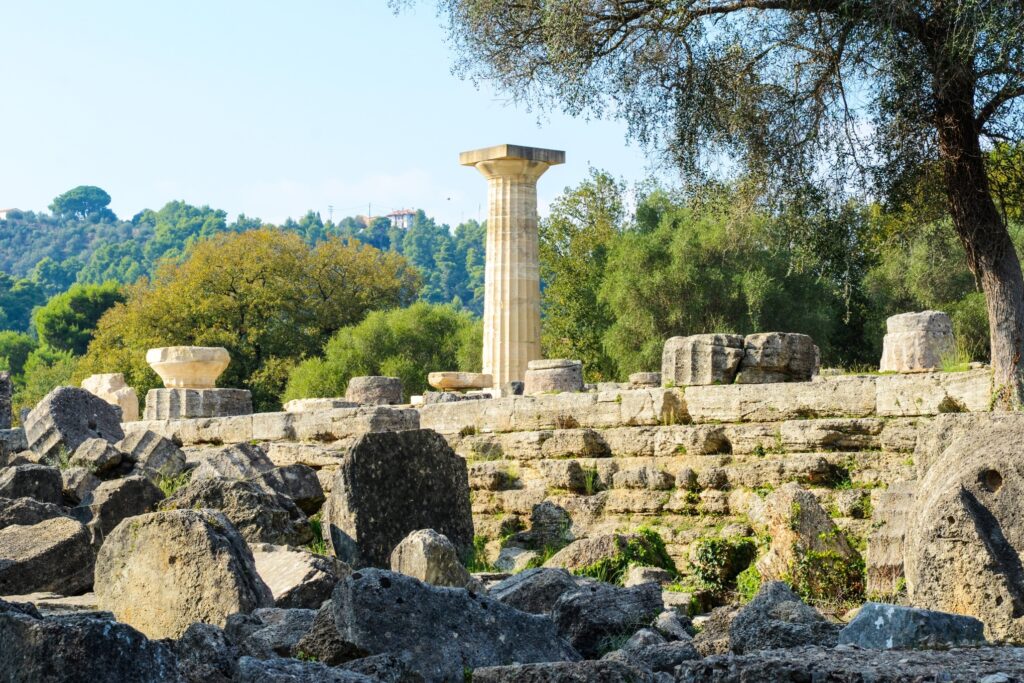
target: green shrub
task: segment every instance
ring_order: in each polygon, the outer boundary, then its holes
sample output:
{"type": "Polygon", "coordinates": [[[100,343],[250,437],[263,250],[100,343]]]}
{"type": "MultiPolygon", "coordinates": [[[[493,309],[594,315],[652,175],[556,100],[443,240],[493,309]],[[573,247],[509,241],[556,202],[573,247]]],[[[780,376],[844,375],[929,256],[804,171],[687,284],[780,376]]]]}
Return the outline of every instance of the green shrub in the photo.
{"type": "Polygon", "coordinates": [[[787,579],[796,593],[809,603],[839,609],[861,604],[864,599],[865,566],[862,558],[858,555],[852,558],[841,555],[833,551],[814,551],[807,550],[797,553],[797,558],[791,565],[787,579]]]}
{"type": "Polygon", "coordinates": [[[575,574],[587,576],[610,583],[621,584],[629,568],[633,566],[646,566],[657,567],[667,570],[674,576],[678,574],[677,568],[666,550],[664,541],[656,531],[642,527],[636,531],[634,536],[627,541],[621,552],[613,557],[600,560],[590,565],[574,571],[575,574]]]}
{"type": "Polygon", "coordinates": [[[693,573],[704,588],[717,592],[722,591],[730,587],[740,573],[749,567],[757,555],[757,545],[755,539],[747,537],[737,537],[735,538],[710,538],[700,540],[695,547],[693,560],[691,564],[693,573]]]}
{"type": "Polygon", "coordinates": [[[755,564],[751,563],[748,567],[736,576],[736,587],[742,602],[745,603],[753,599],[760,587],[762,578],[755,564]]]}
{"type": "Polygon", "coordinates": [[[318,513],[309,518],[308,522],[313,535],[313,540],[305,546],[309,551],[319,555],[329,555],[327,544],[323,534],[323,529],[321,515],[318,513]]]}

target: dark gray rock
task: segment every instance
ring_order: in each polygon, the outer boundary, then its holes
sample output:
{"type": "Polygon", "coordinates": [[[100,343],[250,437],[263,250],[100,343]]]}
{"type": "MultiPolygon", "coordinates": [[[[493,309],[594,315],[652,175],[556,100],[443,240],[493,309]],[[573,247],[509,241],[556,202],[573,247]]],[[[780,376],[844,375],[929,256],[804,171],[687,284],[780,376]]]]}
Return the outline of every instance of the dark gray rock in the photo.
{"type": "Polygon", "coordinates": [[[113,443],[125,438],[121,426],[121,410],[86,390],[74,387],[57,387],[43,398],[27,416],[24,423],[29,448],[40,456],[57,460],[63,451],[70,455],[85,441],[92,438],[101,438],[113,443]]]}
{"type": "Polygon", "coordinates": [[[351,377],[346,389],[345,399],[358,404],[371,405],[397,405],[403,403],[403,387],[401,379],[394,377],[374,376],[351,377]]]}
{"type": "Polygon", "coordinates": [[[185,632],[172,646],[177,658],[178,668],[188,683],[229,683],[232,679],[236,661],[240,656],[237,648],[230,642],[221,628],[212,624],[194,623],[185,632]]]}
{"type": "Polygon", "coordinates": [[[29,497],[40,501],[59,505],[63,502],[61,473],[57,468],[36,464],[25,464],[5,468],[0,471],[0,497],[13,498],[29,497]]]}
{"type": "Polygon", "coordinates": [[[120,465],[124,456],[117,448],[106,439],[92,438],[84,441],[76,448],[69,462],[70,467],[82,467],[100,477],[110,473],[120,465]]]}
{"type": "Polygon", "coordinates": [[[676,641],[641,645],[636,645],[612,652],[601,659],[608,661],[621,661],[643,670],[671,673],[682,662],[701,658],[691,641],[676,641]]]}
{"type": "Polygon", "coordinates": [[[0,601],[0,678],[7,683],[84,683],[96,681],[116,681],[120,683],[184,682],[178,670],[174,654],[166,642],[149,640],[129,625],[88,617],[39,618],[38,614],[0,601]]]}
{"type": "Polygon", "coordinates": [[[263,659],[291,656],[295,647],[307,632],[312,628],[316,612],[309,609],[260,608],[248,614],[235,614],[228,617],[224,631],[228,639],[237,645],[242,655],[263,659]]]}
{"type": "Polygon", "coordinates": [[[389,567],[392,550],[411,532],[421,529],[433,529],[450,539],[464,558],[472,551],[473,525],[469,496],[467,468],[464,459],[454,453],[442,436],[430,430],[409,430],[398,432],[366,433],[344,454],[322,515],[326,541],[336,555],[353,566],[389,567]]]}
{"type": "Polygon", "coordinates": [[[71,505],[78,505],[93,491],[102,483],[101,479],[84,467],[70,467],[61,471],[64,501],[71,505]]]}
{"type": "Polygon", "coordinates": [[[342,639],[335,624],[332,602],[324,603],[317,612],[310,629],[296,644],[293,649],[292,656],[306,659],[311,659],[333,666],[349,661],[365,657],[368,653],[355,645],[342,639]]]}
{"type": "Polygon", "coordinates": [[[488,592],[490,597],[518,610],[534,614],[547,615],[560,597],[565,594],[580,588],[580,581],[564,569],[536,568],[520,572],[492,586],[488,592]]]}
{"type": "Polygon", "coordinates": [[[790,649],[760,651],[743,655],[732,654],[709,657],[702,660],[682,663],[676,671],[676,680],[680,683],[751,683],[755,682],[790,683],[828,682],[833,683],[914,683],[938,681],[945,683],[1013,683],[1024,680],[1024,649],[1009,647],[955,649],[944,651],[890,651],[866,650],[845,646],[835,648],[804,646],[790,649]]]}
{"type": "Polygon", "coordinates": [[[67,510],[60,506],[26,497],[12,499],[8,498],[0,498],[0,529],[13,525],[32,525],[47,519],[67,516],[67,510]]]}
{"type": "Polygon", "coordinates": [[[694,640],[697,649],[704,655],[731,652],[740,654],[765,649],[787,648],[806,645],[834,646],[838,640],[839,626],[828,621],[815,609],[807,605],[783,582],[774,581],[763,584],[754,599],[738,611],[722,608],[715,611],[694,640]]]}
{"type": "Polygon", "coordinates": [[[325,600],[329,599],[337,581],[350,573],[350,567],[336,558],[316,554],[300,548],[267,544],[250,544],[257,571],[274,595],[275,606],[282,608],[300,608],[317,609],[325,600]]]}
{"type": "Polygon", "coordinates": [[[423,400],[421,405],[429,405],[441,403],[450,403],[474,400],[480,400],[489,399],[490,395],[476,394],[464,394],[456,392],[448,391],[437,392],[433,391],[425,391],[422,396],[423,400]]]}
{"type": "Polygon", "coordinates": [[[627,637],[651,623],[664,608],[660,587],[650,583],[628,588],[596,582],[563,595],[552,608],[552,616],[559,631],[585,657],[596,658],[615,648],[614,643],[622,637],[627,637]]]}
{"type": "Polygon", "coordinates": [[[142,473],[152,478],[169,477],[176,477],[186,470],[186,458],[181,449],[171,441],[148,430],[132,432],[116,444],[117,448],[136,464],[137,469],[142,473]]]}
{"type": "Polygon", "coordinates": [[[252,543],[269,543],[281,545],[304,545],[312,540],[312,532],[306,517],[290,498],[263,490],[254,483],[221,477],[197,479],[193,477],[189,484],[179,489],[160,504],[160,510],[187,509],[211,509],[223,512],[246,541],[252,543]]]}
{"type": "Polygon", "coordinates": [[[340,665],[336,668],[366,676],[380,683],[423,683],[423,677],[414,671],[402,660],[394,655],[386,654],[380,654],[353,660],[340,665]]]}
{"type": "Polygon", "coordinates": [[[624,662],[603,660],[601,661],[587,661],[488,667],[475,669],[472,676],[473,683],[649,683],[654,680],[650,673],[636,668],[624,662]]]}
{"type": "Polygon", "coordinates": [[[263,660],[250,657],[242,657],[238,662],[233,682],[238,683],[373,683],[374,679],[357,673],[328,667],[321,663],[288,659],[279,659],[263,660]]]}
{"type": "Polygon", "coordinates": [[[651,626],[670,641],[683,640],[691,640],[694,630],[690,618],[680,614],[674,609],[668,609],[659,614],[651,626]]]}
{"type": "Polygon", "coordinates": [[[297,463],[281,467],[277,467],[257,475],[249,480],[266,490],[286,496],[292,499],[295,503],[305,514],[310,515],[316,514],[326,499],[324,492],[315,470],[305,465],[297,463]]]}
{"type": "Polygon", "coordinates": [[[839,632],[839,643],[874,649],[928,649],[978,645],[985,645],[984,624],[973,617],[895,605],[868,602],[861,609],[855,618],[839,632]]]}
{"type": "Polygon", "coordinates": [[[260,448],[246,443],[241,443],[222,447],[214,450],[204,452],[202,462],[192,471],[191,480],[196,481],[203,479],[222,477],[230,479],[246,480],[273,469],[275,465],[260,448]]]}
{"type": "Polygon", "coordinates": [[[163,492],[146,477],[135,475],[127,477],[103,482],[89,493],[85,497],[79,505],[71,509],[70,514],[89,527],[95,548],[99,548],[113,529],[125,519],[152,512],[164,497],[163,492]]]}
{"type": "Polygon", "coordinates": [[[460,680],[465,669],[516,662],[575,661],[580,657],[559,635],[550,619],[517,611],[499,602],[464,589],[432,586],[399,574],[377,569],[367,569],[356,572],[336,586],[332,602],[335,624],[341,639],[370,654],[390,653],[399,657],[427,680],[460,680]]]}
{"type": "Polygon", "coordinates": [[[79,521],[65,517],[53,517],[30,526],[12,525],[0,530],[0,595],[17,595],[43,591],[71,595],[86,591],[93,582],[94,553],[89,532],[79,521]]]}

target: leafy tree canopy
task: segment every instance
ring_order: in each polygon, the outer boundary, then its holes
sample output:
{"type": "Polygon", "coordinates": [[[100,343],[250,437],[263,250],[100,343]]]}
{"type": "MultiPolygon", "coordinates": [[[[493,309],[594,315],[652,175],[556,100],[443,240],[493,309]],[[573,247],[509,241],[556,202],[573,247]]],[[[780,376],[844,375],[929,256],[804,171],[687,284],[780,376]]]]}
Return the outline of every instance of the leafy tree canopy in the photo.
{"type": "Polygon", "coordinates": [[[53,297],[42,307],[36,310],[33,316],[33,322],[38,338],[43,345],[55,350],[68,351],[75,355],[84,354],[95,332],[96,326],[101,316],[116,303],[122,302],[126,299],[116,282],[108,282],[101,285],[74,285],[67,291],[53,297]]]}
{"type": "Polygon", "coordinates": [[[93,222],[108,221],[116,221],[116,216],[107,208],[111,201],[110,195],[99,187],[91,186],[78,186],[56,197],[49,207],[51,212],[60,219],[87,219],[93,222]]]}

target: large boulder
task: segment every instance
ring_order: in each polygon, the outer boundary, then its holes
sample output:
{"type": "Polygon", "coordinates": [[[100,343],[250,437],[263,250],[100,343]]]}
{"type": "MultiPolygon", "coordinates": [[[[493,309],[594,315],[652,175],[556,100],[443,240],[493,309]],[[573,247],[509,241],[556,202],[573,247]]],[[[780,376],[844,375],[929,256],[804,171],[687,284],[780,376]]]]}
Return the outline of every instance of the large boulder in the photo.
{"type": "Polygon", "coordinates": [[[137,430],[131,432],[115,446],[136,463],[136,468],[148,477],[155,479],[176,477],[186,470],[186,458],[182,450],[171,441],[148,430],[137,430]]]}
{"type": "Polygon", "coordinates": [[[366,652],[356,645],[343,639],[339,632],[334,618],[333,603],[327,600],[320,607],[308,632],[298,641],[293,649],[293,656],[303,659],[311,659],[332,666],[364,657],[366,652]]]}
{"type": "Polygon", "coordinates": [[[868,602],[858,612],[855,618],[839,632],[839,643],[874,649],[942,649],[952,647],[985,645],[983,622],[971,617],[897,605],[868,602]]]}
{"type": "Polygon", "coordinates": [[[594,582],[561,596],[552,608],[552,617],[561,634],[566,637],[572,646],[587,658],[596,658],[613,648],[613,643],[619,638],[631,635],[640,628],[652,622],[664,609],[660,587],[650,583],[628,588],[624,588],[604,583],[594,582]]]}
{"type": "Polygon", "coordinates": [[[819,352],[811,337],[804,334],[769,332],[749,335],[744,338],[744,352],[736,380],[739,384],[750,384],[809,381],[818,370],[819,352]]]}
{"type": "Polygon", "coordinates": [[[161,510],[188,509],[207,509],[222,511],[246,541],[253,543],[270,543],[280,545],[304,545],[312,540],[312,532],[307,519],[290,498],[272,492],[268,492],[252,482],[217,477],[213,478],[194,479],[187,485],[179,489],[159,505],[161,510]]]}
{"type": "Polygon", "coordinates": [[[69,455],[75,451],[81,443],[91,438],[101,438],[114,443],[124,438],[121,423],[121,410],[84,389],[72,387],[57,387],[44,397],[28,415],[25,420],[25,429],[29,448],[40,456],[51,459],[59,458],[62,450],[69,455]]]}
{"type": "Polygon", "coordinates": [[[917,486],[917,494],[908,517],[904,545],[904,563],[910,603],[915,606],[976,617],[985,623],[987,636],[994,640],[1024,641],[1024,509],[1024,462],[1021,458],[1020,440],[1024,430],[1024,414],[1009,414],[978,419],[971,416],[944,416],[922,434],[916,459],[930,465],[917,486]]]}
{"type": "Polygon", "coordinates": [[[672,337],[666,341],[663,348],[661,377],[663,385],[681,387],[696,385],[730,384],[734,381],[740,362],[743,357],[743,336],[731,334],[702,334],[683,337],[672,337]]]}
{"type": "Polygon", "coordinates": [[[149,640],[132,627],[105,619],[83,616],[71,618],[42,617],[31,605],[19,605],[0,601],[0,679],[12,683],[76,683],[90,681],[116,681],[120,683],[183,683],[174,654],[167,643],[149,640]]]}
{"type": "Polygon", "coordinates": [[[450,540],[430,528],[413,532],[400,542],[392,552],[390,560],[391,570],[412,577],[429,584],[439,586],[467,587],[475,583],[472,577],[460,561],[457,550],[450,540]]]}
{"type": "Polygon", "coordinates": [[[188,627],[185,632],[172,646],[178,661],[178,667],[187,683],[231,683],[236,662],[240,656],[237,648],[227,637],[221,628],[212,624],[196,623],[188,627]]]}
{"type": "Polygon", "coordinates": [[[388,567],[392,550],[410,533],[420,529],[433,529],[450,539],[464,558],[472,551],[473,527],[465,460],[453,452],[443,437],[430,430],[409,430],[398,432],[365,433],[348,449],[339,465],[330,496],[322,512],[326,540],[336,556],[355,566],[388,567]]]}
{"type": "Polygon", "coordinates": [[[97,558],[94,589],[100,609],[111,611],[118,620],[130,624],[152,638],[179,637],[192,623],[201,622],[223,625],[229,615],[273,605],[273,596],[256,571],[252,555],[241,536],[223,514],[208,510],[172,510],[152,513],[125,520],[106,539],[97,558]]]}
{"type": "Polygon", "coordinates": [[[487,597],[462,589],[430,586],[410,577],[378,569],[367,569],[356,572],[337,585],[333,597],[333,612],[339,637],[366,654],[393,653],[428,680],[462,680],[464,669],[503,664],[579,660],[579,655],[559,635],[550,619],[520,612],[487,597]]]}
{"type": "Polygon", "coordinates": [[[85,468],[94,474],[102,476],[114,474],[116,469],[122,463],[123,453],[108,440],[99,438],[91,438],[81,443],[75,451],[69,461],[69,466],[85,468]]]}
{"type": "Polygon", "coordinates": [[[303,464],[295,463],[288,465],[274,468],[265,472],[260,473],[249,480],[266,490],[287,496],[307,515],[313,515],[319,510],[326,498],[316,471],[303,464]]]}
{"type": "Polygon", "coordinates": [[[222,477],[230,479],[246,480],[257,476],[274,468],[274,464],[259,447],[245,443],[239,443],[219,448],[211,452],[204,453],[202,462],[193,470],[191,477],[192,481],[210,478],[222,477]]]}
{"type": "Polygon", "coordinates": [[[332,557],[315,554],[303,549],[287,546],[257,543],[251,546],[257,572],[270,589],[277,607],[286,608],[317,608],[330,597],[336,583],[350,573],[350,568],[343,562],[332,557]]]}
{"type": "Polygon", "coordinates": [[[57,468],[35,464],[24,464],[0,469],[0,496],[8,498],[28,497],[43,502],[58,504],[62,503],[63,499],[62,491],[63,487],[60,472],[57,468]]]}
{"type": "Polygon", "coordinates": [[[92,535],[94,545],[98,548],[113,529],[125,519],[153,511],[164,496],[163,492],[146,477],[135,475],[103,482],[85,496],[79,505],[71,509],[70,514],[88,526],[92,535]]]}
{"type": "Polygon", "coordinates": [[[928,310],[930,311],[904,313],[889,317],[886,322],[887,329],[883,341],[883,351],[879,369],[884,372],[912,372],[941,368],[943,357],[954,350],[956,345],[951,319],[945,312],[928,310]]]}
{"type": "Polygon", "coordinates": [[[43,591],[71,595],[85,591],[93,582],[94,553],[89,532],[80,522],[66,517],[53,517],[29,526],[12,525],[0,530],[0,595],[17,595],[43,591]]]}
{"type": "Polygon", "coordinates": [[[33,525],[48,519],[68,516],[66,508],[50,503],[42,502],[29,497],[13,498],[6,498],[0,497],[0,529],[13,525],[33,525]]]}
{"type": "Polygon", "coordinates": [[[490,587],[488,593],[490,597],[518,610],[534,614],[548,615],[552,608],[562,595],[577,590],[581,585],[581,580],[573,576],[563,569],[547,568],[533,568],[516,574],[490,587]]]}
{"type": "Polygon", "coordinates": [[[381,376],[362,376],[351,378],[348,383],[345,397],[346,401],[364,405],[397,405],[403,403],[403,386],[401,378],[381,376]]]}
{"type": "Polygon", "coordinates": [[[763,585],[750,603],[737,611],[730,611],[730,607],[716,610],[695,639],[694,644],[702,654],[720,654],[731,651],[738,654],[767,649],[785,648],[814,644],[828,646],[835,645],[838,638],[839,626],[828,621],[815,609],[807,605],[783,582],[773,581],[763,585]]]}
{"type": "Polygon", "coordinates": [[[70,467],[60,471],[62,482],[64,501],[70,505],[78,505],[93,491],[102,483],[101,479],[84,467],[70,467]]]}

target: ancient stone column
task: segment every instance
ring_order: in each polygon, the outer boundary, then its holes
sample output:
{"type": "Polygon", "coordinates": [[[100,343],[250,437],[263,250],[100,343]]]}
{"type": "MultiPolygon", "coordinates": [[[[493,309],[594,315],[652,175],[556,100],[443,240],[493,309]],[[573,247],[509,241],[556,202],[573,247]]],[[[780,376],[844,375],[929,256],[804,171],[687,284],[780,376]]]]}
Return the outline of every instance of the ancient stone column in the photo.
{"type": "Polygon", "coordinates": [[[529,360],[540,359],[540,286],[538,245],[537,180],[550,166],[564,163],[565,154],[561,151],[510,145],[498,146],[460,153],[460,164],[475,167],[488,181],[489,205],[486,246],[483,361],[483,373],[492,374],[495,387],[500,388],[512,381],[523,381],[529,360]]]}

